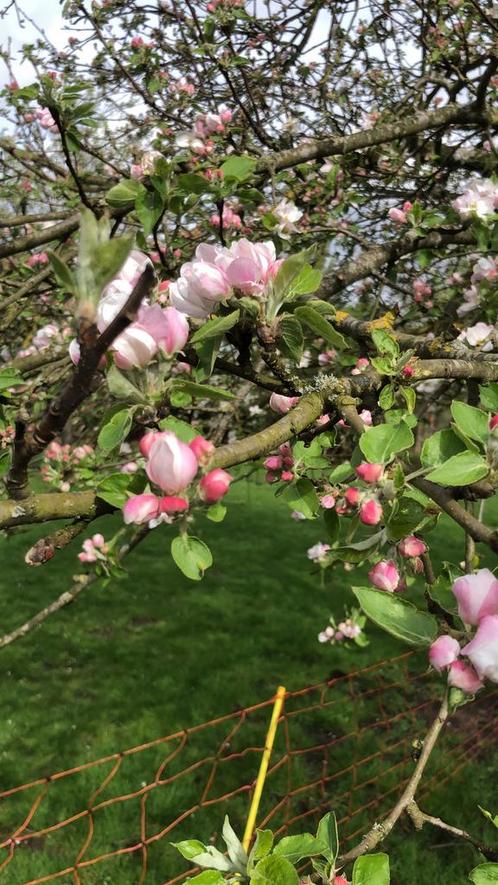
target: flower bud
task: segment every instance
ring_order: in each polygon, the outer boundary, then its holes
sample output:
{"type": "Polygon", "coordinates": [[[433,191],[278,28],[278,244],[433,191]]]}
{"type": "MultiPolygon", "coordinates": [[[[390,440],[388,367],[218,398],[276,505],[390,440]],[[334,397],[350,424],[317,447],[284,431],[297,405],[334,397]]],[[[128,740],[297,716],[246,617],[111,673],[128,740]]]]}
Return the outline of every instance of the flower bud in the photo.
{"type": "Polygon", "coordinates": [[[461,660],[457,660],[450,665],[448,675],[448,685],[452,687],[458,688],[468,694],[474,694],[482,688],[483,684],[473,667],[461,660]]]}
{"type": "Polygon", "coordinates": [[[357,475],[357,476],[366,482],[371,483],[376,483],[382,478],[384,471],[384,466],[381,464],[364,462],[354,469],[357,475]]]}
{"type": "Polygon", "coordinates": [[[429,654],[429,662],[436,670],[440,672],[450,666],[460,656],[460,646],[457,640],[448,635],[442,635],[435,640],[430,647],[429,654]]]}
{"type": "Polygon", "coordinates": [[[400,541],[398,548],[400,555],[407,558],[420,556],[426,552],[427,548],[426,544],[420,539],[413,535],[411,535],[400,541]]]}
{"type": "Polygon", "coordinates": [[[220,468],[215,469],[204,475],[199,483],[201,497],[208,503],[214,503],[221,499],[228,491],[231,482],[233,478],[229,473],[220,468]]]}
{"type": "Polygon", "coordinates": [[[360,498],[360,492],[359,488],[355,487],[350,487],[345,490],[344,496],[346,501],[349,506],[354,506],[358,505],[360,498]]]}
{"type": "Polygon", "coordinates": [[[299,396],[289,397],[275,393],[272,393],[270,397],[269,404],[270,408],[274,411],[281,414],[285,414],[299,402],[300,398],[299,396]]]}
{"type": "Polygon", "coordinates": [[[280,456],[274,455],[269,457],[264,461],[264,465],[267,470],[273,471],[278,470],[282,468],[282,457],[280,456]]]}
{"type": "Polygon", "coordinates": [[[489,430],[492,431],[497,427],[498,427],[498,414],[494,414],[490,419],[489,424],[489,430]]]}
{"type": "Polygon", "coordinates": [[[203,465],[207,463],[215,450],[214,444],[203,437],[199,435],[189,442],[188,445],[196,457],[199,464],[203,465]]]}
{"type": "Polygon", "coordinates": [[[165,496],[159,499],[159,509],[161,513],[165,513],[169,515],[187,510],[189,505],[187,500],[183,498],[175,496],[165,496]]]}
{"type": "Polygon", "coordinates": [[[131,498],[126,502],[123,508],[123,516],[125,524],[141,524],[149,522],[149,520],[156,518],[159,514],[160,499],[156,495],[150,494],[142,494],[131,498]]]}
{"type": "Polygon", "coordinates": [[[173,495],[184,490],[194,478],[198,469],[198,463],[194,453],[187,445],[179,440],[173,432],[164,432],[156,435],[149,449],[146,470],[149,479],[169,495],[173,495]]]}
{"type": "Polygon", "coordinates": [[[383,514],[382,508],[378,501],[374,499],[367,499],[362,502],[359,511],[359,517],[362,522],[367,525],[376,525],[381,521],[383,514]]]}
{"type": "Polygon", "coordinates": [[[374,586],[382,590],[393,592],[398,588],[400,580],[400,576],[395,563],[391,560],[387,561],[380,561],[371,569],[368,575],[369,579],[374,586]]]}

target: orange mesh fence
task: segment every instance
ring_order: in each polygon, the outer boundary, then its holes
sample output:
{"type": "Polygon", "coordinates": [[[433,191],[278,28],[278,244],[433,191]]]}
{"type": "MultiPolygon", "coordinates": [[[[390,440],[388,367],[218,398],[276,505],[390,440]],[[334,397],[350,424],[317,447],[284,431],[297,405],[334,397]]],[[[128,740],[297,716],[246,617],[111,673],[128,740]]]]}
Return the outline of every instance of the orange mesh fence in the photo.
{"type": "MultiPolygon", "coordinates": [[[[201,724],[0,793],[0,881],[9,885],[35,885],[46,882],[122,885],[149,883],[168,885],[184,882],[193,871],[169,843],[192,837],[216,844],[225,813],[238,833],[242,835],[263,749],[273,702],[272,698],[201,724]]],[[[413,772],[414,739],[422,738],[437,708],[440,685],[432,676],[417,671],[417,656],[410,653],[300,690],[287,692],[260,807],[258,823],[282,834],[312,829],[320,815],[333,807],[339,820],[342,846],[346,846],[392,806],[413,772]]],[[[420,792],[423,796],[452,777],[493,742],[498,722],[491,713],[498,705],[498,691],[485,693],[472,705],[470,717],[463,707],[433,754],[420,792]]]]}

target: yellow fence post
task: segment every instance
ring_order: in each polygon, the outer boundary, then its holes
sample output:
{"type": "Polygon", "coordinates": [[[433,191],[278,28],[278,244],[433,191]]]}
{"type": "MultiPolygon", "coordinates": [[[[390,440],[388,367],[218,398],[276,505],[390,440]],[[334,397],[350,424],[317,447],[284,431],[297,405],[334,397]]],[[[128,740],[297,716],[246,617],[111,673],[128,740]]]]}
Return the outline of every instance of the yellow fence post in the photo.
{"type": "Polygon", "coordinates": [[[266,777],[277,728],[278,722],[282,709],[286,692],[286,687],[279,686],[276,693],[272,715],[266,738],[264,750],[257,778],[248,816],[242,843],[245,850],[248,853],[254,830],[261,797],[266,777]]]}

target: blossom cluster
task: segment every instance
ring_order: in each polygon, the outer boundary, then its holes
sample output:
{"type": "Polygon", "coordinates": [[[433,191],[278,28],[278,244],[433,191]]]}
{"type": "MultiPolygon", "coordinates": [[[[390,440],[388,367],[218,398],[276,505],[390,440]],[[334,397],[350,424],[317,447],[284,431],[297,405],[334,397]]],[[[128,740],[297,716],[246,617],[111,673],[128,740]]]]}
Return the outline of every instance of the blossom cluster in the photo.
{"type": "MultiPolygon", "coordinates": [[[[139,309],[136,321],[129,325],[114,341],[111,347],[114,352],[116,365],[122,369],[142,368],[149,364],[159,351],[169,357],[183,349],[187,341],[189,333],[189,326],[184,314],[173,307],[162,308],[159,304],[151,304],[145,299],[139,309]]],[[[133,250],[118,274],[104,290],[97,307],[96,321],[99,332],[103,332],[110,324],[125,305],[133,289],[149,260],[146,254],[133,250]]],[[[74,364],[79,361],[80,354],[78,342],[74,340],[70,346],[69,352],[74,364]]]]}
{"type": "MultiPolygon", "coordinates": [[[[149,481],[164,493],[162,496],[152,493],[141,494],[130,498],[123,507],[123,515],[125,523],[141,524],[146,523],[156,525],[160,522],[169,522],[174,514],[187,511],[189,507],[189,499],[184,494],[187,488],[194,480],[200,467],[204,467],[214,452],[214,445],[200,436],[195,437],[189,444],[184,443],[171,431],[150,431],[141,438],[139,445],[140,451],[146,460],[145,468],[149,481]]],[[[220,468],[216,468],[202,475],[198,487],[198,494],[201,500],[209,504],[217,503],[227,492],[232,478],[230,474],[220,468]]]]}
{"type": "Polygon", "coordinates": [[[102,534],[96,532],[91,539],[86,539],[83,543],[82,550],[78,555],[79,560],[84,563],[94,563],[100,561],[106,560],[109,549],[102,534]]]}
{"type": "Polygon", "coordinates": [[[468,219],[475,217],[483,219],[491,215],[498,210],[498,184],[488,179],[483,179],[475,178],[466,183],[464,193],[452,202],[452,206],[457,211],[461,218],[468,219]]]}
{"type": "Polygon", "coordinates": [[[174,307],[188,316],[204,319],[217,308],[220,303],[236,294],[263,298],[281,263],[277,258],[273,242],[269,241],[254,244],[246,239],[241,239],[231,244],[229,248],[217,245],[201,244],[197,247],[194,259],[182,265],[179,278],[170,287],[171,301],[174,307]]]}
{"type": "Polygon", "coordinates": [[[462,647],[456,638],[448,634],[442,635],[432,644],[429,653],[429,660],[433,667],[440,672],[448,670],[448,684],[470,694],[474,694],[482,687],[484,678],[498,683],[498,580],[490,570],[483,568],[474,573],[462,576],[453,583],[452,590],[458,603],[458,610],[460,618],[467,627],[478,627],[472,639],[462,647]],[[470,663],[461,659],[461,655],[469,659],[470,663]]]}
{"type": "Polygon", "coordinates": [[[75,446],[68,444],[61,444],[55,440],[46,447],[44,461],[40,469],[41,476],[44,481],[57,487],[63,492],[70,491],[78,468],[83,467],[83,463],[93,456],[94,450],[92,446],[87,444],[75,446]]]}
{"type": "Polygon", "coordinates": [[[220,134],[224,132],[226,124],[230,122],[232,118],[232,110],[222,107],[215,113],[210,112],[197,115],[192,129],[180,132],[176,135],[175,142],[178,148],[186,148],[201,156],[209,155],[214,150],[214,143],[210,136],[214,134],[220,134]]]}
{"type": "MultiPolygon", "coordinates": [[[[327,643],[333,645],[338,642],[343,642],[348,639],[357,641],[362,636],[365,619],[357,610],[353,610],[344,620],[336,624],[333,617],[330,618],[330,624],[322,631],[318,635],[318,641],[323,644],[327,643]]],[[[358,644],[365,644],[364,641],[358,644]]]]}

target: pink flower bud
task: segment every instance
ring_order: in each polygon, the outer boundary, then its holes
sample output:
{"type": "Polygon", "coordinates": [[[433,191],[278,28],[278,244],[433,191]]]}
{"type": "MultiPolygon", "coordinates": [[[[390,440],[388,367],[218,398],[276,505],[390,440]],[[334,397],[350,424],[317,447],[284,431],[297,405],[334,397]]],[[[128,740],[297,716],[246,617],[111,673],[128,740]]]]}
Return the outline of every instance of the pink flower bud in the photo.
{"type": "Polygon", "coordinates": [[[299,402],[300,398],[299,396],[289,397],[275,393],[272,393],[270,397],[269,404],[270,408],[274,411],[281,414],[285,414],[299,402]]]}
{"type": "Polygon", "coordinates": [[[402,375],[407,378],[412,377],[414,373],[414,368],[410,365],[405,365],[402,370],[402,375]]]}
{"type": "Polygon", "coordinates": [[[159,431],[149,431],[143,436],[141,438],[139,442],[139,449],[142,455],[147,458],[149,454],[150,448],[155,439],[159,436],[159,431]]]}
{"type": "Polygon", "coordinates": [[[498,414],[496,414],[490,418],[489,425],[489,429],[490,431],[494,430],[494,428],[498,427],[498,414]]]}
{"type": "Polygon", "coordinates": [[[440,672],[450,666],[460,656],[460,646],[457,640],[448,635],[442,635],[435,640],[430,647],[429,654],[429,661],[432,666],[440,672]]]}
{"type": "Polygon", "coordinates": [[[333,495],[328,494],[321,497],[320,502],[321,506],[325,509],[333,509],[335,506],[335,499],[333,495]]]}
{"type": "Polygon", "coordinates": [[[391,560],[387,561],[380,561],[371,569],[368,575],[369,579],[373,585],[379,589],[391,592],[393,592],[399,587],[400,576],[395,563],[391,560]]]}
{"type": "Polygon", "coordinates": [[[413,204],[409,201],[405,201],[403,204],[403,211],[408,212],[412,210],[413,206],[413,204]]]}
{"type": "Polygon", "coordinates": [[[198,461],[198,463],[202,465],[207,463],[209,459],[215,451],[215,447],[212,442],[199,435],[189,442],[189,447],[194,453],[198,461]]]}
{"type": "Polygon", "coordinates": [[[125,524],[142,524],[147,522],[152,519],[156,518],[159,514],[159,508],[160,500],[157,496],[150,494],[142,494],[131,498],[126,502],[123,508],[123,516],[125,524]]]}
{"type": "Polygon", "coordinates": [[[197,459],[189,446],[179,440],[174,433],[164,432],[156,436],[149,448],[146,470],[149,479],[169,495],[173,495],[184,490],[194,478],[198,469],[197,459]]]}
{"type": "Polygon", "coordinates": [[[355,487],[349,487],[344,494],[345,499],[349,506],[354,506],[358,505],[360,498],[360,492],[359,488],[355,487]]]}
{"type": "Polygon", "coordinates": [[[454,582],[452,590],[458,601],[458,609],[461,619],[467,624],[477,625],[485,617],[489,615],[498,615],[498,581],[492,572],[488,569],[481,569],[475,574],[465,575],[459,578],[454,582]]]}
{"type": "Polygon", "coordinates": [[[342,876],[335,876],[333,881],[333,885],[348,885],[348,883],[347,879],[342,876]]]}
{"type": "Polygon", "coordinates": [[[275,455],[269,457],[264,461],[264,465],[267,470],[273,471],[278,470],[282,468],[282,457],[275,455]]]}
{"type": "Polygon", "coordinates": [[[382,478],[384,471],[384,466],[381,464],[363,462],[363,463],[356,467],[355,471],[358,477],[369,483],[376,483],[382,478]]]}
{"type": "Polygon", "coordinates": [[[233,478],[229,473],[220,468],[216,468],[203,476],[199,484],[201,496],[206,503],[214,503],[221,499],[228,491],[231,482],[233,478]]]}
{"type": "Polygon", "coordinates": [[[105,546],[105,542],[104,537],[101,533],[96,533],[92,538],[92,542],[94,547],[101,548],[105,546]]]}
{"type": "Polygon", "coordinates": [[[487,678],[494,682],[498,682],[498,614],[485,616],[481,621],[474,637],[462,650],[462,654],[468,656],[476,670],[480,678],[487,678]]]}
{"type": "Polygon", "coordinates": [[[393,221],[400,224],[405,224],[407,221],[406,213],[402,210],[398,208],[391,208],[388,212],[388,217],[393,221]]]}
{"type": "Polygon", "coordinates": [[[148,365],[154,357],[157,351],[157,345],[155,339],[144,329],[134,323],[118,336],[113,343],[112,348],[115,353],[115,361],[117,366],[125,371],[134,368],[142,368],[148,365]]]}
{"type": "Polygon", "coordinates": [[[289,482],[293,480],[295,475],[291,472],[293,471],[289,471],[285,470],[287,471],[282,471],[280,479],[285,482],[289,482]]]}
{"type": "Polygon", "coordinates": [[[452,687],[456,687],[469,694],[474,694],[482,688],[483,684],[473,667],[461,660],[457,660],[450,665],[448,675],[448,685],[452,687]]]}
{"type": "Polygon", "coordinates": [[[73,364],[76,365],[78,364],[81,356],[80,351],[80,346],[77,339],[73,339],[70,343],[68,349],[70,358],[73,364]]]}
{"type": "Polygon", "coordinates": [[[159,501],[159,508],[161,513],[165,513],[169,515],[180,512],[183,512],[187,510],[189,505],[187,500],[183,498],[175,496],[164,496],[159,501]]]}
{"type": "Polygon", "coordinates": [[[359,511],[359,517],[362,522],[367,525],[376,525],[381,521],[383,514],[382,508],[378,501],[374,499],[369,499],[362,502],[359,511]]]}
{"type": "Polygon", "coordinates": [[[400,555],[406,558],[420,556],[426,552],[427,548],[426,544],[420,539],[413,535],[411,535],[400,541],[398,548],[400,555]]]}

